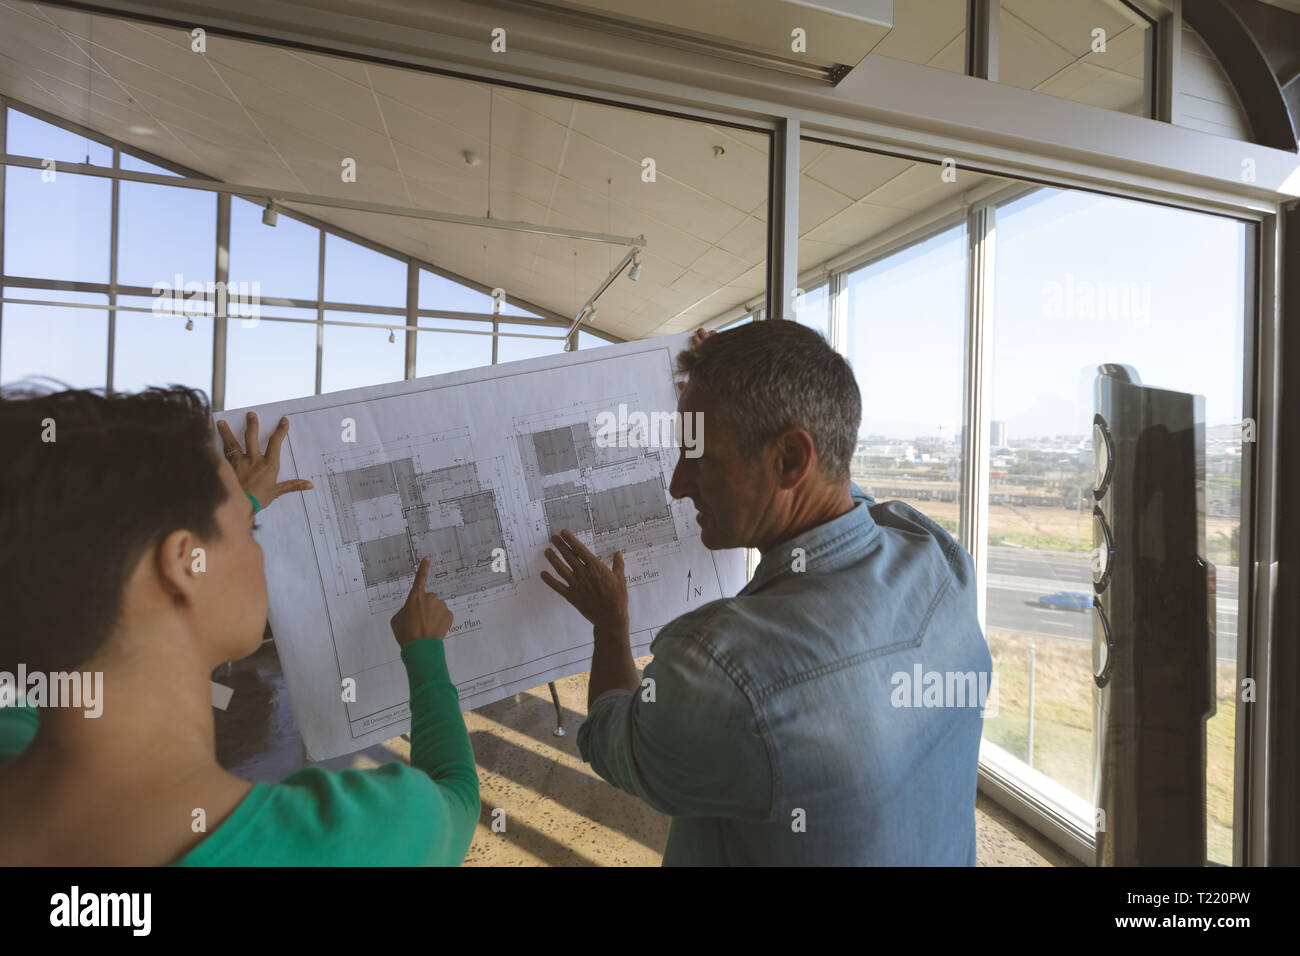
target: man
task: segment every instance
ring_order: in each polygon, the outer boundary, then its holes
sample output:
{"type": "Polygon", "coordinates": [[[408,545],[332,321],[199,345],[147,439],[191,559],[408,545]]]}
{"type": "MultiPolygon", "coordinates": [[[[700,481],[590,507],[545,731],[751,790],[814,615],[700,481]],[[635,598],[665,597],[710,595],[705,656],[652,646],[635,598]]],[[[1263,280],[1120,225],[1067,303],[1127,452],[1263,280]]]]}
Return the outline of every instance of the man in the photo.
{"type": "Polygon", "coordinates": [[[688,376],[677,410],[706,418],[708,439],[699,458],[680,456],[669,490],[673,497],[693,500],[704,545],[712,549],[754,547],[764,555],[751,581],[736,597],[711,602],[671,622],[658,633],[642,683],[632,662],[622,555],[608,568],[566,530],[545,553],[559,577],[541,576],[592,623],[594,636],[588,715],[577,736],[581,754],[604,779],[673,817],[663,864],[974,865],[974,811],[979,741],[992,660],[977,620],[974,570],[969,555],[938,525],[902,502],[877,503],[850,482],[849,465],[861,416],[861,397],[849,365],[815,332],[790,320],[752,322],[707,338],[678,358],[678,373],[688,376]]]}

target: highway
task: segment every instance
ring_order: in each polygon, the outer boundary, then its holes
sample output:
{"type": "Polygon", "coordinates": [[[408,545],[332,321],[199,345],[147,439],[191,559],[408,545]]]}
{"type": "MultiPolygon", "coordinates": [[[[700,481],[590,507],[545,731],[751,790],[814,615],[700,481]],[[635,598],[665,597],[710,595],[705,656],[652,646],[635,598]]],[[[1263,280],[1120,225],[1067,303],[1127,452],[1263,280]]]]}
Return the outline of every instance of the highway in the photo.
{"type": "MultiPolygon", "coordinates": [[[[1041,595],[1064,591],[1093,592],[1088,554],[1075,555],[1059,552],[1037,552],[1019,548],[996,547],[989,551],[987,625],[992,632],[1003,630],[1048,639],[1092,643],[1092,613],[1041,607],[1029,603],[1041,595]]],[[[1220,567],[1217,571],[1217,657],[1220,662],[1235,662],[1237,643],[1237,601],[1238,573],[1236,568],[1220,567]]]]}

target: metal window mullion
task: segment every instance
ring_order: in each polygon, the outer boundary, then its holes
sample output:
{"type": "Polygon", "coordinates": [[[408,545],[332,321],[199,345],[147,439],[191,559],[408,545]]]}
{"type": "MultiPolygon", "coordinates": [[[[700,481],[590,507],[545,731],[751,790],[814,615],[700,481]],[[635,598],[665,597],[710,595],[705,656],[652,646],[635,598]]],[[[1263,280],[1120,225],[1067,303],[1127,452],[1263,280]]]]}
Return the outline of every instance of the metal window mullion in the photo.
{"type": "MultiPolygon", "coordinates": [[[[1282,361],[1283,254],[1284,216],[1268,216],[1260,227],[1259,355],[1256,400],[1256,484],[1253,505],[1253,547],[1251,555],[1250,629],[1246,632],[1238,618],[1238,680],[1245,676],[1255,680],[1257,704],[1238,706],[1236,748],[1238,776],[1234,803],[1234,865],[1240,843],[1241,866],[1264,866],[1273,864],[1269,841],[1270,819],[1270,715],[1275,695],[1293,693],[1293,687],[1282,685],[1272,666],[1276,641],[1279,544],[1277,523],[1282,361]]],[[[1239,551],[1239,574],[1243,570],[1239,551]]]]}
{"type": "Polygon", "coordinates": [[[996,82],[998,74],[998,50],[1000,7],[1000,0],[967,0],[967,17],[965,71],[966,75],[996,82]]]}
{"type": "Polygon", "coordinates": [[[962,470],[959,535],[961,542],[973,558],[976,575],[978,617],[981,629],[986,629],[989,483],[988,465],[991,416],[991,349],[995,228],[995,210],[986,207],[970,211],[967,222],[968,248],[968,269],[966,314],[962,470]]]}
{"type": "Polygon", "coordinates": [[[835,351],[847,358],[849,306],[848,293],[847,270],[832,272],[829,278],[829,288],[831,344],[835,351]]]}
{"type": "Polygon", "coordinates": [[[324,290],[326,243],[326,232],[322,229],[319,233],[318,268],[317,307],[317,331],[316,354],[315,383],[315,394],[321,394],[323,361],[324,303],[324,290]]]}
{"type": "MultiPolygon", "coordinates": [[[[115,331],[119,232],[119,209],[120,197],[119,182],[115,177],[111,184],[111,209],[110,226],[109,297],[105,392],[110,395],[113,390],[113,371],[115,359],[115,331]]],[[[115,170],[120,166],[120,149],[113,147],[113,165],[115,170]]]]}
{"type": "Polygon", "coordinates": [[[1146,87],[1151,101],[1146,115],[1162,122],[1173,123],[1175,114],[1175,98],[1180,84],[1182,68],[1182,11],[1181,0],[1171,0],[1172,11],[1158,18],[1152,28],[1147,31],[1149,81],[1146,87]]]}
{"type": "Polygon", "coordinates": [[[794,292],[798,283],[798,201],[800,141],[800,120],[787,117],[781,119],[771,137],[769,165],[768,218],[768,244],[766,317],[785,318],[792,310],[794,292]]]}
{"type": "Polygon", "coordinates": [[[413,379],[416,375],[418,309],[419,281],[419,267],[414,259],[408,259],[408,266],[406,286],[406,318],[404,379],[413,379]]]}
{"type": "MultiPolygon", "coordinates": [[[[220,296],[214,304],[212,379],[212,409],[219,411],[224,409],[226,386],[228,317],[226,309],[220,308],[221,300],[220,296]]],[[[219,288],[227,288],[229,279],[230,216],[231,206],[229,194],[221,193],[217,195],[216,239],[214,277],[219,288]]],[[[228,289],[224,301],[229,302],[228,289]]]]}

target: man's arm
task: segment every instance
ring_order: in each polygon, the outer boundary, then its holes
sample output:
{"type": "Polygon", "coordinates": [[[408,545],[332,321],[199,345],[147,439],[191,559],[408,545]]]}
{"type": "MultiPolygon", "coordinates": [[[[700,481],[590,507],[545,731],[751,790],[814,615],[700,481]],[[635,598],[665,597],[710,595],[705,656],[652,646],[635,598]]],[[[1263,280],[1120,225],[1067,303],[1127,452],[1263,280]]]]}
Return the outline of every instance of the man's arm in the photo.
{"type": "Polygon", "coordinates": [[[689,625],[669,625],[657,636],[655,659],[646,667],[643,683],[631,691],[617,688],[598,696],[578,732],[579,753],[603,779],[668,815],[725,817],[757,821],[769,820],[773,811],[774,779],[765,730],[748,697],[689,625]]]}

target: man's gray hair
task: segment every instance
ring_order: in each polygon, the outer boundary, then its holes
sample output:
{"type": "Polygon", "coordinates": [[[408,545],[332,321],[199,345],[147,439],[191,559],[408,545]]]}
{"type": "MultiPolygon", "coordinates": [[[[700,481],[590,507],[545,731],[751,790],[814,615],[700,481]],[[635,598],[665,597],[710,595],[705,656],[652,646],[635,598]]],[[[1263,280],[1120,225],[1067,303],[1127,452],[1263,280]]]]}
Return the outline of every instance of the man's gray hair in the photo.
{"type": "Polygon", "coordinates": [[[737,437],[743,454],[752,459],[787,427],[800,426],[811,436],[825,477],[834,481],[848,480],[862,412],[860,392],[849,364],[814,330],[788,319],[754,321],[708,337],[695,348],[679,353],[676,373],[688,376],[690,384],[709,393],[717,403],[719,412],[737,437]]]}

